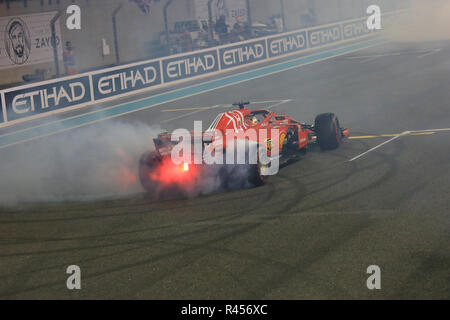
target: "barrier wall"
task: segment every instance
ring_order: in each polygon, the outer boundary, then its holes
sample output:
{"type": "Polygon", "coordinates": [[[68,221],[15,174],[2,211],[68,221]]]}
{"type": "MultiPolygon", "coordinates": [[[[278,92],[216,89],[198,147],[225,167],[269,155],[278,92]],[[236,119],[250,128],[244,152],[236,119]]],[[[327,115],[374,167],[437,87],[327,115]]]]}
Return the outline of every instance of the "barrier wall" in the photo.
{"type": "MultiPolygon", "coordinates": [[[[60,112],[83,107],[98,102],[108,101],[127,95],[162,87],[171,84],[215,74],[308,51],[353,40],[372,36],[374,32],[367,29],[366,22],[367,18],[342,21],[342,22],[289,32],[242,42],[212,48],[199,51],[181,54],[95,71],[74,76],[55,79],[7,89],[1,91],[1,104],[0,127],[17,123],[60,112]]],[[[400,12],[385,14],[383,21],[384,25],[389,24],[389,20],[400,12]]]]}

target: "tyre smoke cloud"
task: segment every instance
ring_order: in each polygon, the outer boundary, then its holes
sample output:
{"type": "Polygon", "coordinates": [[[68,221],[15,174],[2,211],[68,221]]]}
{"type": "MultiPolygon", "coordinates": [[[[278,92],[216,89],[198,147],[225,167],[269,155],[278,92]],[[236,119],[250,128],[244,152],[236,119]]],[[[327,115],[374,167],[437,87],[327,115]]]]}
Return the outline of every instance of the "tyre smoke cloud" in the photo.
{"type": "Polygon", "coordinates": [[[246,181],[249,175],[248,168],[244,166],[230,167],[220,170],[214,166],[205,171],[195,183],[180,184],[175,192],[168,194],[163,185],[158,185],[152,190],[144,190],[139,179],[139,160],[143,154],[156,150],[152,139],[165,130],[157,126],[140,123],[131,123],[115,121],[108,121],[72,130],[9,147],[0,150],[0,207],[7,207],[48,202],[79,201],[122,198],[147,192],[150,200],[172,197],[194,197],[227,190],[246,188],[252,185],[246,181]]]}
{"type": "Polygon", "coordinates": [[[152,139],[162,132],[160,128],[139,123],[101,122],[94,125],[72,130],[57,135],[46,137],[0,150],[0,206],[6,206],[30,202],[78,200],[123,196],[143,191],[137,177],[138,161],[141,154],[154,148],[152,139]]]}
{"type": "Polygon", "coordinates": [[[392,26],[387,29],[387,36],[392,40],[398,42],[420,42],[433,41],[450,40],[450,1],[446,0],[414,0],[412,3],[412,9],[408,14],[399,18],[392,26]]]}

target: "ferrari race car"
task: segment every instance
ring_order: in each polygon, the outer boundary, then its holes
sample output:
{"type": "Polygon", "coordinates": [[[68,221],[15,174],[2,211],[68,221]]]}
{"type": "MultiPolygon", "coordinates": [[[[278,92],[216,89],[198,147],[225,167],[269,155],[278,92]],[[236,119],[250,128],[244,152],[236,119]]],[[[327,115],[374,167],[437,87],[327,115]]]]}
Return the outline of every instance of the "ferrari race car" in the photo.
{"type": "Polygon", "coordinates": [[[249,101],[232,104],[240,108],[228,112],[220,113],[205,132],[195,133],[182,139],[193,146],[186,151],[192,153],[200,150],[202,155],[208,153],[220,160],[212,163],[201,158],[201,162],[184,161],[173,161],[174,150],[180,142],[173,134],[165,133],[160,134],[154,141],[155,149],[142,155],[139,164],[139,178],[144,189],[150,193],[159,192],[163,189],[172,191],[189,188],[204,190],[207,183],[209,190],[213,189],[218,190],[263,185],[269,176],[279,171],[267,170],[276,159],[278,165],[282,165],[300,157],[308,151],[312,144],[318,144],[322,150],[331,150],[339,147],[343,138],[348,137],[350,131],[346,128],[341,128],[337,116],[332,113],[321,114],[316,117],[314,125],[301,123],[288,116],[262,109],[250,110],[247,106],[249,101]],[[227,156],[230,152],[230,140],[235,147],[238,139],[248,142],[245,146],[245,162],[236,162],[226,160],[237,160],[235,155],[227,156]],[[256,151],[252,162],[250,154],[253,147],[256,151]]]}

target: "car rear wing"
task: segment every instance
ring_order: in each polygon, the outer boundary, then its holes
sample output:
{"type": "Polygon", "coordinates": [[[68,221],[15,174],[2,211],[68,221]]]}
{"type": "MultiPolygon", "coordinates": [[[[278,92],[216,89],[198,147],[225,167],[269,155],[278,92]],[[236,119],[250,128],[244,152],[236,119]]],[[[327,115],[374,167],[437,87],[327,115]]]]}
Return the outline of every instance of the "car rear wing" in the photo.
{"type": "MultiPolygon", "coordinates": [[[[159,134],[157,138],[153,139],[157,154],[161,157],[170,156],[171,153],[174,146],[181,142],[177,140],[172,141],[172,135],[168,133],[163,133],[159,134]]],[[[214,138],[214,132],[202,132],[201,138],[197,138],[194,132],[190,132],[191,144],[193,144],[198,141],[201,141],[203,148],[205,144],[212,143],[214,138]]]]}

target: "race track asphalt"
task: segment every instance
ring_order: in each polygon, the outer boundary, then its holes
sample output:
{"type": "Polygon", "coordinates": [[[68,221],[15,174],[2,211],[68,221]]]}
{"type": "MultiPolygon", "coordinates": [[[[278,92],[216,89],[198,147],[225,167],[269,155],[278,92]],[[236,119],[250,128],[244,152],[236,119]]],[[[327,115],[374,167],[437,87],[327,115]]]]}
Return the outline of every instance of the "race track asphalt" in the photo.
{"type": "Polygon", "coordinates": [[[260,105],[282,111],[303,122],[312,122],[318,113],[334,111],[343,125],[350,128],[352,139],[346,140],[339,150],[324,152],[316,148],[299,161],[283,168],[265,186],[191,198],[149,201],[142,192],[119,199],[78,202],[45,203],[0,209],[0,299],[328,299],[450,299],[450,131],[442,130],[450,127],[450,44],[446,42],[383,45],[242,83],[126,115],[119,119],[126,123],[158,124],[170,131],[179,127],[193,129],[193,120],[202,120],[208,125],[220,111],[236,100],[264,101],[260,105]],[[77,264],[81,268],[82,289],[71,291],[66,288],[66,267],[77,264]],[[381,268],[381,290],[369,290],[366,285],[367,267],[375,264],[381,268]],[[426,134],[410,134],[397,138],[388,135],[430,129],[426,134]],[[389,140],[393,140],[353,161],[349,160],[389,140]]]}

